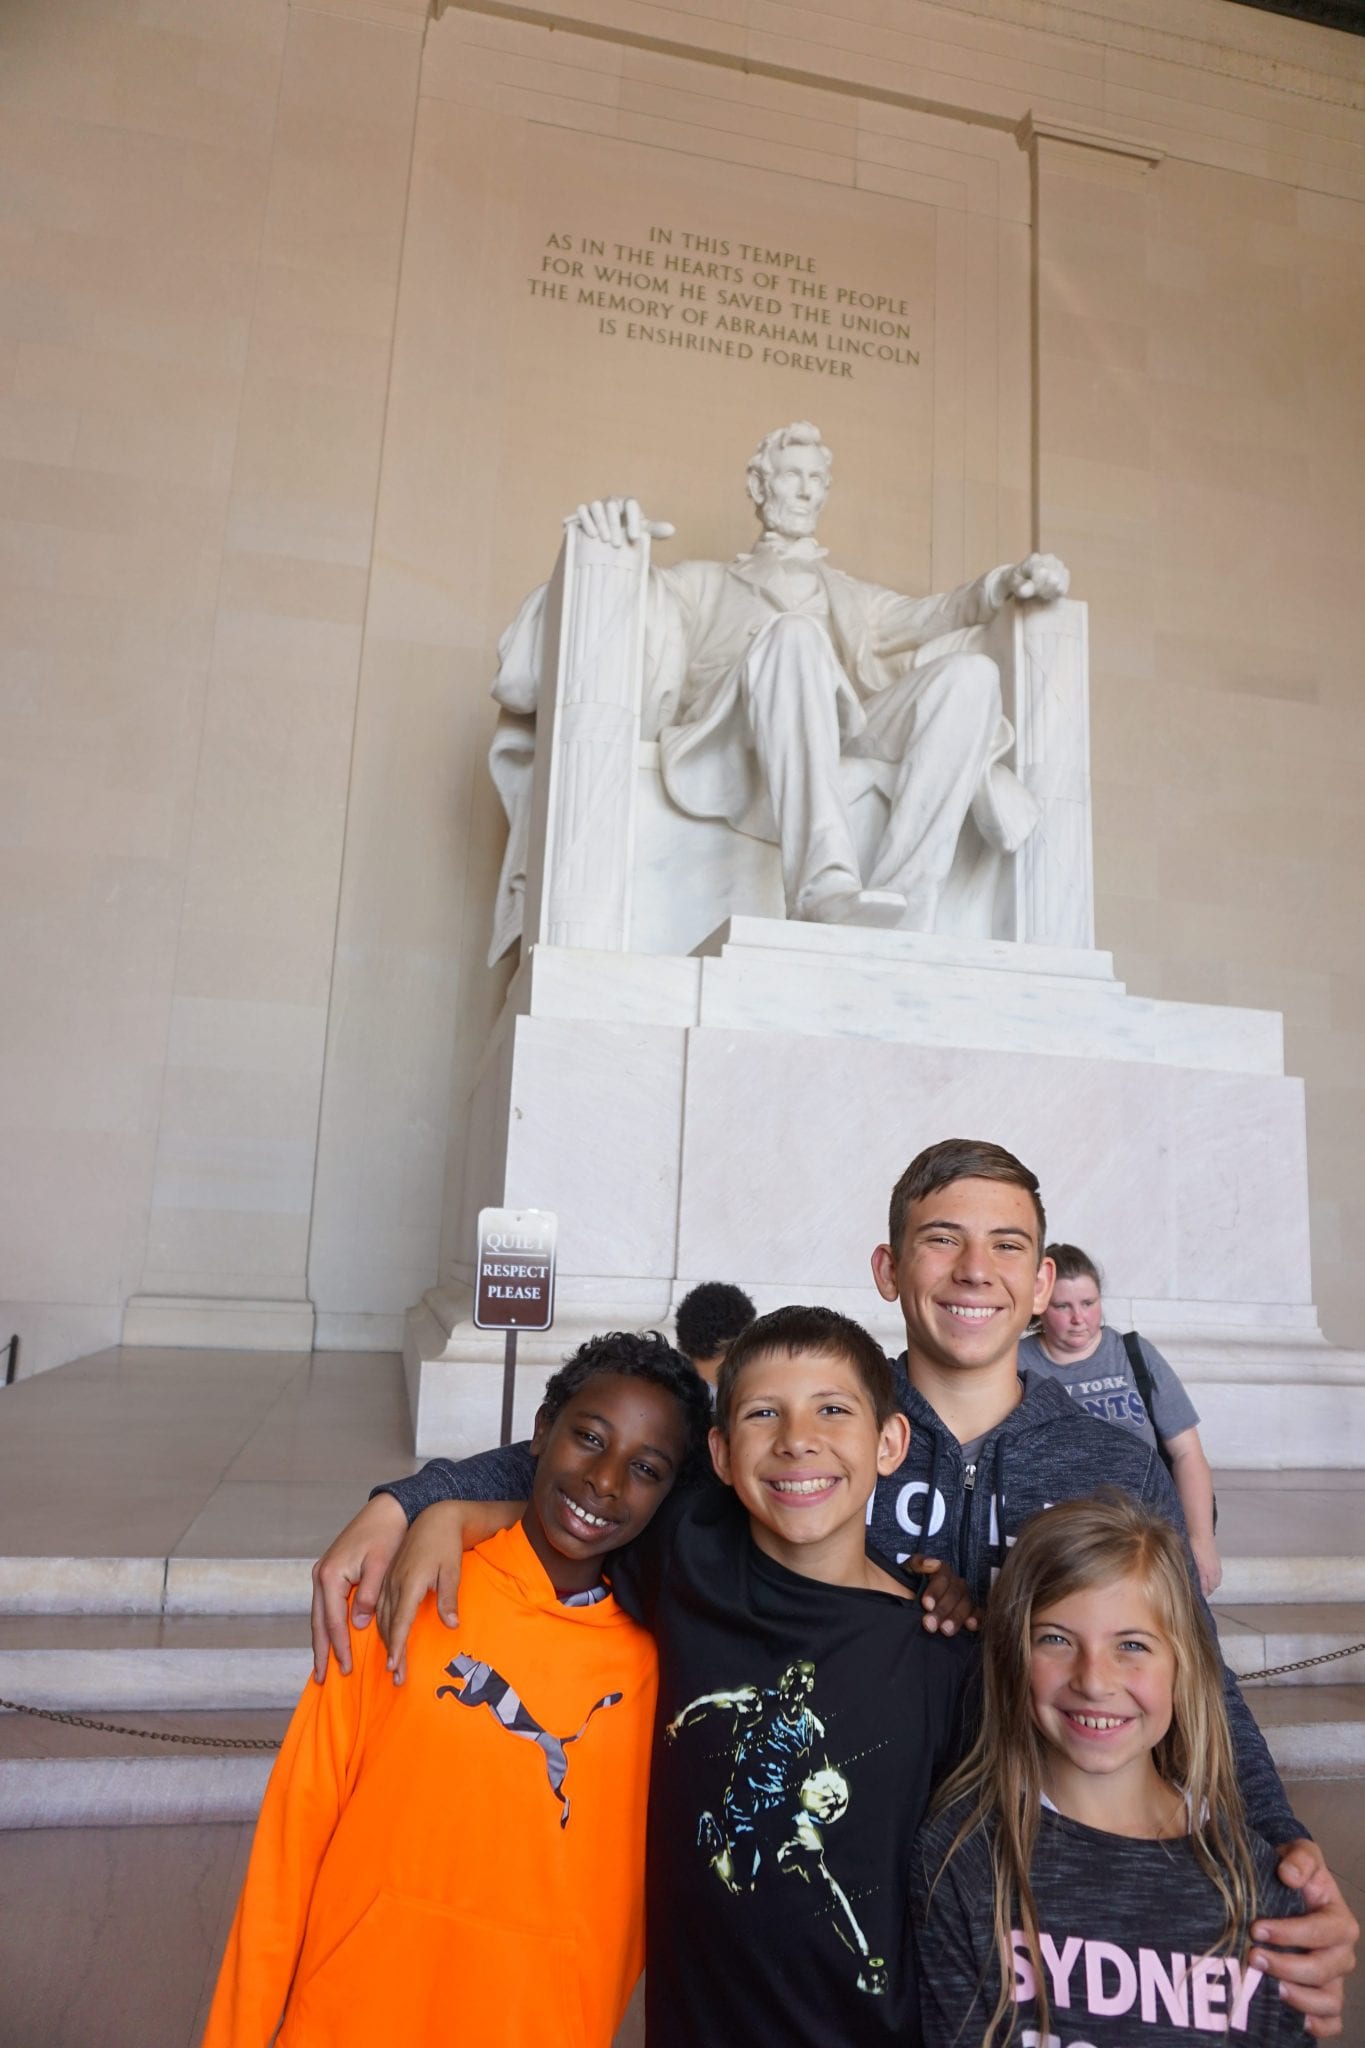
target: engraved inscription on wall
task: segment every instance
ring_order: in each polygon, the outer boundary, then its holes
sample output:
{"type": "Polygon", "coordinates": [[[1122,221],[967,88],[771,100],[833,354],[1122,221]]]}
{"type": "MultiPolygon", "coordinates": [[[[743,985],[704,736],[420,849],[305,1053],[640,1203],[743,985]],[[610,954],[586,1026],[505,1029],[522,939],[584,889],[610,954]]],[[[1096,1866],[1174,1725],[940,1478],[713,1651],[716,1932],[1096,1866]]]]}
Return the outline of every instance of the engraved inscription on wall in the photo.
{"type": "Polygon", "coordinates": [[[851,379],[868,365],[914,370],[921,356],[906,292],[890,287],[873,289],[822,272],[815,256],[755,242],[651,224],[640,245],[564,230],[547,233],[528,291],[534,302],[573,309],[581,319],[594,318],[596,334],[627,345],[722,357],[824,378],[851,379]]]}

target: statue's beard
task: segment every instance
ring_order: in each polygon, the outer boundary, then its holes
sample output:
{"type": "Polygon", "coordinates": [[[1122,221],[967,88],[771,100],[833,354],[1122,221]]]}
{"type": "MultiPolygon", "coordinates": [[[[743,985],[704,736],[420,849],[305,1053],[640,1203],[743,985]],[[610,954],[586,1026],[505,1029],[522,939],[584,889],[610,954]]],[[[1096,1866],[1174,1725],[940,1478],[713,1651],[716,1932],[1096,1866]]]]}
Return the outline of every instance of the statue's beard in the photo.
{"type": "Polygon", "coordinates": [[[817,530],[821,508],[782,508],[764,508],[762,520],[764,532],[782,538],[792,540],[812,536],[817,530]]]}

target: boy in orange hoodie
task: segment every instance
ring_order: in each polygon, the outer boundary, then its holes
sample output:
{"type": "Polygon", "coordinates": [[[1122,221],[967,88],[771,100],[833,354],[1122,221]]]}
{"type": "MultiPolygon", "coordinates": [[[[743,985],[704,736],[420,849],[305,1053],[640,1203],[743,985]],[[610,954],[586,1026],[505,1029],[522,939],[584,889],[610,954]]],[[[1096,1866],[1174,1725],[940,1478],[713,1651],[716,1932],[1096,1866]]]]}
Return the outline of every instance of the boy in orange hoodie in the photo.
{"type": "Polygon", "coordinates": [[[392,1685],[377,1630],[352,1631],[353,1676],[306,1686],[268,1787],[204,2038],[204,2048],[372,2048],[375,2041],[480,2038],[515,2048],[608,2048],[642,1965],[645,1813],[657,1673],[653,1640],[621,1610],[601,1580],[601,1560],[637,1535],[704,1444],[711,1417],[706,1386],[657,1333],[591,1339],[550,1381],[537,1420],[535,1488],[522,1521],[479,1546],[466,1561],[458,1629],[446,1628],[428,1599],[408,1640],[406,1684],[392,1685]]]}

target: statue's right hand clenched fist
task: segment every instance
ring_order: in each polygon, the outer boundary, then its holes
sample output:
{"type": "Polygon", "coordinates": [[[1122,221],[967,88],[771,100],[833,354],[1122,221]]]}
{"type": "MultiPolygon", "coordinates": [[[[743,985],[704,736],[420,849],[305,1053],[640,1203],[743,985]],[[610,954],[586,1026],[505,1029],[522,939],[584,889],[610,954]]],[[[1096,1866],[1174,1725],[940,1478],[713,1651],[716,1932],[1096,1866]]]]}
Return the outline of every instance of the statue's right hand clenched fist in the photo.
{"type": "Polygon", "coordinates": [[[565,524],[575,524],[587,536],[615,546],[636,541],[644,534],[661,539],[672,537],[675,531],[673,524],[646,519],[638,501],[632,497],[610,497],[580,504],[565,524]]]}

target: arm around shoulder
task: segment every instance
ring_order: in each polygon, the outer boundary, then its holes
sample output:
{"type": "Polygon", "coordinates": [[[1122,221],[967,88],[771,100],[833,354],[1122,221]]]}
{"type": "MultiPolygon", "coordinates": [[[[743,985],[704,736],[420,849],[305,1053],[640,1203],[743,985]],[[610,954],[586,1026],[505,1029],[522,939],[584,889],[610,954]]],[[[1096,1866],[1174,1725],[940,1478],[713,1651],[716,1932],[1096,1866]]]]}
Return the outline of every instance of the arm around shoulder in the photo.
{"type": "MultiPolygon", "coordinates": [[[[351,1627],[364,1629],[384,1602],[381,1633],[393,1603],[384,1599],[387,1576],[399,1555],[411,1524],[435,1503],[461,1500],[495,1502],[522,1500],[529,1494],[535,1467],[529,1446],[521,1443],[456,1463],[445,1459],[431,1460],[414,1475],[375,1487],[368,1503],[344,1529],[313,1568],[312,1631],[315,1680],[321,1685],[333,1655],[342,1673],[350,1672],[351,1627]]],[[[468,1539],[476,1543],[513,1518],[506,1514],[468,1539]]],[[[456,1541],[453,1551],[457,1560],[462,1545],[456,1541]]],[[[458,1585],[458,1561],[453,1575],[458,1585]]]]}
{"type": "Polygon", "coordinates": [[[1345,1979],[1354,1971],[1360,1928],[1318,1846],[1308,1838],[1278,1843],[1277,1879],[1296,1894],[1297,1913],[1283,1919],[1258,1918],[1251,1929],[1254,1942],[1268,1944],[1251,1950],[1249,1961],[1278,1980],[1283,2000],[1302,2017],[1306,2032],[1318,2040],[1342,2037],[1345,1979]]]}
{"type": "Polygon", "coordinates": [[[437,1613],[448,1628],[458,1623],[458,1596],[464,1553],[523,1517],[524,1500],[472,1501],[457,1499],[434,1503],[413,1520],[387,1573],[376,1610],[379,1630],[388,1650],[387,1667],[396,1685],[404,1682],[406,1641],[421,1603],[429,1592],[436,1592],[437,1613]]]}
{"type": "Polygon", "coordinates": [[[396,1499],[410,1523],[427,1508],[441,1501],[501,1501],[528,1498],[536,1464],[528,1442],[524,1442],[489,1450],[458,1461],[441,1458],[432,1459],[407,1478],[383,1484],[372,1497],[382,1492],[396,1499]]]}
{"type": "Polygon", "coordinates": [[[337,1669],[344,1675],[351,1673],[352,1628],[363,1630],[371,1622],[386,1574],[407,1530],[407,1518],[400,1503],[380,1492],[351,1520],[312,1568],[311,1630],[316,1684],[321,1685],[327,1677],[329,1657],[335,1656],[337,1669]]]}

